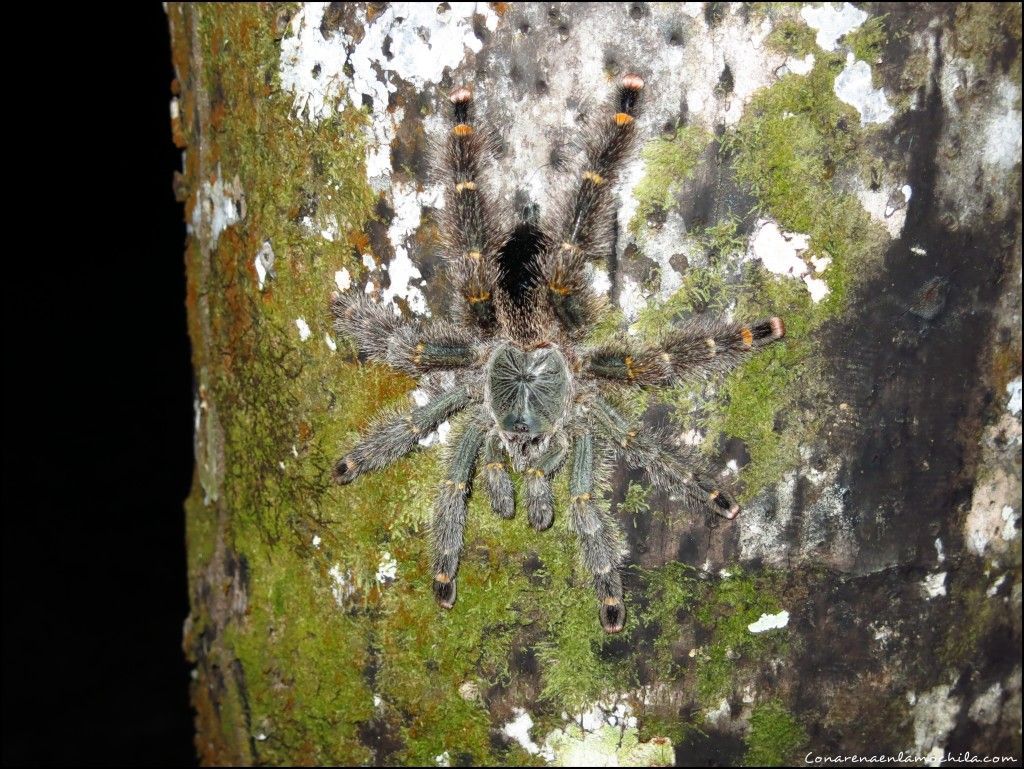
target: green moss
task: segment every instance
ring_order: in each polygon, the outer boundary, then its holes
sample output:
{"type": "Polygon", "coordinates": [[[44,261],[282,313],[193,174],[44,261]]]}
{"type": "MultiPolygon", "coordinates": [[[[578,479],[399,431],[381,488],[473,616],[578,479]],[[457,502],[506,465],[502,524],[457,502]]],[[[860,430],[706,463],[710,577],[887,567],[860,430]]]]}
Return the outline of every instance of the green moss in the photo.
{"type": "Polygon", "coordinates": [[[655,343],[671,330],[673,322],[699,312],[724,309],[728,302],[728,296],[724,272],[719,266],[692,267],[684,276],[680,288],[667,299],[653,299],[644,306],[639,313],[633,327],[642,338],[655,343]]]}
{"type": "MultiPolygon", "coordinates": [[[[562,614],[548,613],[547,636],[537,645],[537,654],[542,666],[542,697],[570,713],[579,712],[612,692],[626,690],[634,683],[630,678],[630,671],[624,661],[604,658],[601,651],[612,639],[602,630],[597,618],[597,607],[591,586],[581,580],[576,586],[559,586],[553,602],[562,614]]],[[[627,613],[627,626],[623,633],[630,633],[636,623],[631,613],[627,613]]]]}
{"type": "Polygon", "coordinates": [[[648,489],[643,485],[633,481],[629,481],[625,497],[618,507],[624,512],[635,517],[641,515],[648,513],[650,509],[648,502],[648,489]]]}
{"type": "MultiPolygon", "coordinates": [[[[703,312],[720,313],[735,301],[737,318],[749,319],[779,314],[787,324],[787,341],[751,359],[728,376],[713,402],[706,402],[692,384],[658,395],[685,416],[704,404],[697,414],[699,425],[709,432],[705,445],[717,445],[717,436],[726,435],[744,440],[753,461],[740,474],[745,486],[740,501],[747,501],[797,461],[799,441],[815,431],[819,418],[802,416],[794,406],[801,399],[812,402],[827,396],[817,374],[815,330],[845,307],[855,276],[881,254],[888,239],[883,229],[866,214],[855,197],[835,189],[836,174],[859,173],[864,138],[856,111],[836,98],[832,83],[844,64],[841,55],[818,52],[815,67],[805,76],[790,74],[755,95],[736,129],[722,137],[721,151],[733,164],[738,179],[756,195],[759,211],[777,221],[784,230],[809,234],[812,255],[831,260],[821,276],[830,291],[824,300],[815,305],[801,281],[769,274],[758,263],[743,263],[738,281],[725,265],[734,265],[746,244],[734,215],[692,232],[693,241],[707,254],[706,264],[689,269],[679,290],[669,298],[652,300],[640,313],[634,327],[646,340],[657,341],[675,320],[703,312]]],[[[797,22],[783,20],[778,25],[792,41],[807,38],[797,22]]],[[[864,41],[877,40],[879,33],[873,28],[864,41]]],[[[670,188],[661,182],[656,189],[670,188]]]]}
{"type": "Polygon", "coordinates": [[[250,561],[249,610],[244,626],[232,626],[224,640],[234,651],[246,674],[249,716],[259,763],[332,762],[341,757],[355,763],[371,761],[374,755],[359,741],[359,724],[373,718],[373,695],[362,673],[369,661],[366,640],[368,625],[364,617],[343,615],[328,588],[329,583],[310,561],[289,548],[268,549],[250,561]]]}
{"type": "Polygon", "coordinates": [[[661,138],[650,141],[643,147],[642,154],[645,164],[645,175],[632,191],[639,205],[629,226],[630,231],[639,235],[647,218],[658,211],[667,209],[673,205],[675,195],[679,187],[692,173],[712,137],[706,130],[697,126],[681,126],[671,138],[661,138]]]}
{"type": "Polygon", "coordinates": [[[840,41],[851,50],[856,58],[873,65],[880,61],[882,52],[888,40],[886,21],[888,14],[884,14],[880,16],[873,16],[856,29],[843,37],[840,41]]]}
{"type": "Polygon", "coordinates": [[[586,340],[586,344],[596,346],[613,341],[622,333],[626,326],[626,319],[621,309],[617,307],[610,307],[600,314],[596,322],[588,334],[586,340]]]}
{"type": "MultiPolygon", "coordinates": [[[[656,632],[653,643],[655,662],[661,680],[669,681],[678,677],[680,670],[674,654],[678,638],[679,617],[681,612],[692,613],[699,602],[707,597],[707,590],[697,577],[696,569],[685,564],[672,562],[657,569],[642,572],[645,584],[645,605],[641,613],[641,625],[656,632]]],[[[683,735],[668,735],[681,739],[683,735]]]]}
{"type": "MultiPolygon", "coordinates": [[[[692,567],[679,563],[669,563],[656,569],[639,571],[645,588],[643,606],[639,613],[639,624],[653,640],[652,669],[656,670],[660,681],[673,681],[684,675],[692,684],[701,708],[715,708],[745,676],[755,675],[764,658],[785,653],[788,634],[785,630],[752,634],[748,626],[765,614],[775,614],[780,610],[779,587],[780,576],[771,570],[754,573],[738,572],[730,576],[714,579],[703,577],[692,567]],[[708,640],[687,652],[681,633],[690,623],[697,623],[686,632],[708,640]]],[[[682,722],[672,713],[659,712],[656,707],[648,716],[661,725],[658,731],[680,742],[696,725],[682,722]],[[669,729],[673,719],[678,729],[669,729]]]]}
{"type": "Polygon", "coordinates": [[[760,618],[761,614],[776,614],[780,609],[774,575],[770,572],[751,574],[741,572],[715,583],[696,611],[696,619],[711,633],[710,642],[696,651],[697,694],[704,707],[713,707],[730,692],[737,668],[754,664],[772,654],[780,654],[784,647],[787,631],[773,631],[757,634],[751,633],[748,626],[760,618]]]}
{"type": "Polygon", "coordinates": [[[1002,69],[1020,86],[1021,79],[1022,7],[1020,3],[985,2],[981,3],[962,3],[957,6],[955,21],[952,28],[952,43],[958,54],[970,60],[980,71],[985,72],[1002,69]],[[1013,57],[1006,57],[1007,52],[1013,52],[1013,57]]]}
{"type": "Polygon", "coordinates": [[[786,421],[780,422],[780,415],[788,413],[802,373],[806,372],[806,360],[813,348],[811,332],[815,324],[816,311],[803,284],[799,281],[776,278],[758,265],[747,265],[744,274],[744,288],[739,297],[737,317],[750,318],[777,316],[786,318],[787,338],[783,344],[770,347],[752,358],[726,378],[719,392],[720,402],[725,405],[710,412],[704,426],[710,435],[724,435],[741,439],[747,447],[751,460],[742,472],[745,488],[740,500],[746,502],[761,489],[777,480],[787,468],[797,464],[799,436],[786,421]]]}
{"type": "Polygon", "coordinates": [[[734,213],[729,212],[725,217],[713,224],[703,227],[696,227],[692,230],[691,234],[702,246],[706,252],[710,263],[719,264],[725,258],[737,256],[745,251],[747,242],[740,230],[742,222],[734,213]]]}
{"type": "Polygon", "coordinates": [[[756,705],[751,716],[750,727],[745,739],[747,747],[744,763],[749,766],[778,766],[795,765],[797,751],[807,744],[807,733],[794,716],[777,700],[756,705]]]}
{"type": "Polygon", "coordinates": [[[737,318],[753,318],[779,314],[787,324],[787,339],[735,370],[724,382],[721,403],[708,414],[709,439],[721,434],[742,439],[747,446],[752,462],[740,474],[746,486],[740,500],[748,500],[797,461],[800,438],[814,434],[818,417],[801,417],[794,407],[801,397],[812,402],[826,396],[816,372],[815,329],[844,308],[856,274],[880,255],[888,239],[879,224],[873,222],[853,196],[836,190],[833,180],[838,173],[858,173],[863,139],[857,114],[834,96],[833,82],[843,63],[838,55],[819,53],[814,69],[807,76],[789,75],[756,94],[736,129],[722,140],[723,151],[731,155],[738,179],[751,188],[763,213],[778,221],[783,230],[809,234],[811,254],[832,260],[821,276],[830,292],[820,304],[813,303],[801,281],[769,275],[759,264],[744,264],[741,282],[725,296],[737,299],[737,318]]]}
{"type": "Polygon", "coordinates": [[[186,538],[189,580],[198,579],[214,554],[217,536],[217,515],[216,508],[204,505],[202,501],[202,490],[196,488],[185,502],[186,538]]]}
{"type": "Polygon", "coordinates": [[[842,57],[832,54],[821,54],[808,76],[788,74],[773,85],[756,93],[733,135],[728,137],[726,147],[735,152],[735,167],[740,180],[749,184],[763,208],[768,211],[788,230],[812,232],[823,207],[832,204],[838,195],[831,184],[839,163],[855,160],[860,137],[859,119],[855,110],[838,99],[833,90],[834,79],[843,66],[842,57]]]}
{"type": "Polygon", "coordinates": [[[765,42],[771,48],[798,58],[803,58],[808,54],[817,52],[816,37],[814,31],[802,21],[792,18],[784,18],[777,21],[765,42]]]}
{"type": "MultiPolygon", "coordinates": [[[[376,716],[370,679],[365,674],[374,661],[372,609],[382,600],[375,573],[382,554],[397,539],[392,527],[415,527],[429,512],[428,492],[420,478],[434,468],[430,457],[416,457],[403,466],[367,479],[355,490],[335,490],[329,476],[333,460],[381,405],[404,402],[412,381],[379,367],[344,364],[323,339],[330,331],[326,308],[334,271],[344,266],[357,275],[362,267],[353,252],[376,199],[365,182],[362,112],[350,108],[314,127],[290,118],[291,95],[274,88],[279,50],[273,35],[274,14],[268,6],[196,7],[205,81],[212,96],[204,139],[208,161],[228,181],[237,174],[245,196],[244,220],[223,232],[206,270],[211,349],[231,351],[210,360],[209,400],[216,405],[225,445],[220,501],[228,510],[227,546],[246,562],[249,581],[244,604],[218,640],[238,660],[252,748],[258,763],[368,763],[376,758],[359,733],[376,716]],[[276,255],[276,276],[259,291],[252,259],[265,241],[276,255]],[[306,342],[298,338],[296,319],[303,318],[314,333],[306,342]],[[332,244],[319,236],[320,225],[337,228],[339,235],[332,244]]],[[[198,565],[207,556],[208,515],[196,498],[189,504],[190,556],[198,565]]],[[[227,715],[221,721],[247,722],[227,715]]]]}
{"type": "Polygon", "coordinates": [[[950,588],[950,600],[961,608],[956,615],[956,621],[950,624],[945,633],[945,637],[938,649],[939,656],[945,665],[954,669],[961,669],[972,666],[984,639],[991,637],[995,628],[1007,618],[998,601],[985,594],[986,584],[980,576],[974,585],[965,589],[950,588]]]}

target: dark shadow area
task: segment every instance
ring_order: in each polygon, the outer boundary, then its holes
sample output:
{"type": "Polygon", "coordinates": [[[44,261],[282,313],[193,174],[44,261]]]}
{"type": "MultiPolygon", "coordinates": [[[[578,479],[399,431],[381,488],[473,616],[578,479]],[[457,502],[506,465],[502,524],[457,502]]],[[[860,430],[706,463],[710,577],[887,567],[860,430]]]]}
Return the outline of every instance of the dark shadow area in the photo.
{"type": "Polygon", "coordinates": [[[33,146],[8,143],[18,162],[31,164],[23,200],[37,221],[8,221],[22,234],[5,249],[4,339],[7,348],[3,454],[3,579],[2,758],[4,765],[195,765],[188,667],[181,650],[182,625],[188,610],[183,503],[192,478],[192,382],[186,324],[182,206],[173,199],[172,176],[182,157],[171,142],[169,114],[171,68],[168,24],[160,3],[122,8],[84,7],[51,20],[44,63],[29,78],[40,103],[16,120],[33,146]]]}
{"type": "Polygon", "coordinates": [[[499,254],[499,261],[502,271],[501,286],[512,299],[515,304],[522,306],[528,299],[528,291],[533,284],[537,271],[536,265],[543,243],[542,233],[535,223],[523,220],[514,230],[511,237],[499,254]]]}

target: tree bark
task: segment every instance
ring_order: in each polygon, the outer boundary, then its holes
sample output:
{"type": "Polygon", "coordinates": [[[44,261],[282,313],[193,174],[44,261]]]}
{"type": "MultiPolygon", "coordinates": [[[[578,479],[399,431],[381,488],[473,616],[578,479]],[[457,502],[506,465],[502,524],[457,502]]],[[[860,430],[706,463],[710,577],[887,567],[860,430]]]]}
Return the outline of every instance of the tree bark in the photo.
{"type": "Polygon", "coordinates": [[[776,764],[823,756],[963,753],[1021,757],[1021,410],[1020,5],[560,4],[420,4],[172,5],[167,6],[176,72],[170,116],[184,168],[174,181],[187,217],[188,307],[196,385],[196,481],[186,506],[191,604],[183,645],[195,668],[196,747],[203,763],[468,764],[776,764]],[[582,116],[602,104],[615,79],[633,68],[646,77],[643,145],[622,180],[614,257],[595,271],[595,285],[609,285],[610,311],[595,335],[655,335],[675,318],[703,312],[787,319],[787,340],[724,378],[624,397],[624,407],[707,451],[746,503],[739,520],[715,527],[620,466],[608,498],[630,541],[626,630],[606,637],[565,521],[566,487],[559,486],[555,528],[542,534],[492,515],[479,493],[471,504],[458,606],[444,614],[431,599],[426,527],[440,470],[435,447],[341,489],[329,480],[332,465],[381,407],[406,405],[416,382],[381,366],[359,364],[349,341],[333,335],[327,311],[330,292],[355,285],[409,315],[446,315],[449,291],[434,243],[443,190],[429,179],[429,149],[453,86],[468,82],[501,140],[492,172],[495,189],[518,214],[557,193],[582,116]]]}

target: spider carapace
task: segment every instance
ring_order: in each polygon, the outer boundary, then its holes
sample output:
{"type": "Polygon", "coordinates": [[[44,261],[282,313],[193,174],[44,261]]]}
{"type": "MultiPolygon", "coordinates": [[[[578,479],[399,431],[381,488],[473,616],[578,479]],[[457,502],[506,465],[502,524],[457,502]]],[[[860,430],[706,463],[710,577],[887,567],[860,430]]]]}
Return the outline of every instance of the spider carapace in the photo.
{"type": "Polygon", "coordinates": [[[566,468],[569,473],[569,525],[577,537],[582,563],[594,581],[603,629],[620,632],[626,617],[619,569],[627,555],[623,532],[601,498],[611,464],[617,457],[645,472],[653,485],[669,491],[687,508],[733,518],[740,512],[694,448],[676,443],[667,431],[650,429],[623,416],[606,397],[615,388],[658,388],[689,377],[727,370],[751,353],[785,336],[783,321],[775,317],[747,324],[695,319],[671,325],[658,344],[643,344],[627,337],[599,345],[585,341],[605,303],[593,288],[591,262],[608,257],[613,247],[614,183],[633,145],[643,78],[631,73],[621,79],[613,105],[593,121],[580,146],[581,165],[537,231],[511,227],[489,197],[483,174],[494,145],[491,135],[473,122],[471,90],[463,86],[450,93],[452,125],[435,152],[447,202],[439,217],[443,248],[453,293],[453,321],[407,321],[358,292],[331,296],[335,328],[354,339],[364,359],[379,361],[417,377],[446,371],[431,401],[406,412],[382,414],[334,469],[335,480],[343,484],[397,461],[443,422],[464,411],[453,437],[431,527],[433,592],[441,607],[453,608],[468,501],[478,472],[494,512],[505,519],[514,517],[516,493],[510,471],[521,475],[522,504],[534,529],[546,530],[553,522],[552,476],[566,468]]]}

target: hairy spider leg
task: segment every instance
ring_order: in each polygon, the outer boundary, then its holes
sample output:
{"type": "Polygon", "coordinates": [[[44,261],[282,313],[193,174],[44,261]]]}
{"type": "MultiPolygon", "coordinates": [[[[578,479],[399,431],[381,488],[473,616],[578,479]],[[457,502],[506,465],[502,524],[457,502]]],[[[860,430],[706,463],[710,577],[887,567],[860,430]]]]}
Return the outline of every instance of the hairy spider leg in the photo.
{"type": "Polygon", "coordinates": [[[348,484],[364,473],[381,469],[390,465],[413,450],[421,439],[444,421],[463,410],[472,402],[471,396],[465,388],[459,387],[444,393],[422,406],[403,412],[393,412],[380,418],[366,430],[360,442],[336,464],[333,474],[334,480],[341,484],[348,484]]]}
{"type": "Polygon", "coordinates": [[[586,140],[584,148],[585,164],[566,198],[557,206],[553,224],[546,233],[549,245],[539,258],[539,268],[547,301],[559,323],[573,337],[585,332],[593,322],[602,302],[590,288],[585,271],[586,261],[607,257],[612,240],[610,230],[615,215],[611,189],[633,143],[640,96],[644,83],[640,75],[630,74],[623,77],[616,96],[613,113],[604,115],[594,127],[594,134],[586,140]]]}
{"type": "Polygon", "coordinates": [[[462,549],[467,507],[471,493],[477,458],[487,431],[482,425],[485,417],[484,409],[479,409],[455,437],[454,448],[447,462],[447,476],[440,486],[431,528],[431,536],[433,551],[433,592],[438,603],[445,608],[452,608],[456,599],[456,578],[462,549]]]}
{"type": "Polygon", "coordinates": [[[391,308],[374,303],[361,294],[335,294],[331,298],[331,310],[336,331],[354,339],[364,359],[385,363],[400,371],[416,376],[439,370],[450,370],[468,367],[477,363],[477,339],[457,326],[443,321],[424,323],[403,321],[391,308]]]}
{"type": "Polygon", "coordinates": [[[535,461],[525,468],[523,475],[523,483],[528,520],[535,530],[542,531],[550,527],[553,521],[553,495],[549,479],[563,466],[568,453],[568,445],[562,433],[556,433],[552,438],[550,445],[535,461]]]}
{"type": "Polygon", "coordinates": [[[462,318],[485,334],[491,334],[497,329],[496,290],[500,274],[498,255],[507,237],[500,219],[482,186],[483,169],[493,140],[475,125],[472,116],[472,91],[463,85],[454,90],[449,97],[452,107],[451,126],[440,153],[445,181],[446,205],[440,216],[441,235],[453,281],[463,301],[455,308],[462,318]]]}
{"type": "Polygon", "coordinates": [[[785,327],[781,318],[773,317],[753,324],[727,323],[701,318],[691,319],[674,326],[659,346],[644,346],[632,345],[628,342],[613,342],[589,351],[584,358],[587,371],[594,376],[622,383],[643,386],[665,386],[684,378],[728,371],[744,360],[749,355],[783,338],[785,334],[785,327]]]}
{"type": "Polygon", "coordinates": [[[499,433],[495,428],[488,433],[484,450],[484,480],[492,510],[499,516],[506,519],[514,518],[515,511],[515,495],[499,433]]]}
{"type": "Polygon", "coordinates": [[[391,334],[400,329],[412,325],[395,313],[392,307],[372,302],[363,294],[352,292],[341,294],[334,292],[330,299],[330,311],[334,328],[337,332],[354,340],[362,358],[366,360],[387,363],[387,353],[391,334]]]}
{"type": "Polygon", "coordinates": [[[740,512],[740,506],[711,479],[706,463],[698,451],[690,447],[674,446],[670,435],[662,431],[643,432],[639,427],[633,426],[604,399],[599,397],[593,400],[598,429],[611,440],[619,454],[624,457],[629,467],[644,470],[654,487],[678,494],[687,508],[709,510],[727,519],[734,519],[740,512]]]}
{"type": "Polygon", "coordinates": [[[627,554],[624,535],[611,513],[597,504],[598,489],[604,464],[590,434],[584,432],[573,440],[570,480],[570,499],[569,524],[577,536],[582,563],[592,577],[600,607],[599,615],[602,626],[607,633],[621,632],[625,619],[622,585],[619,569],[627,554]]]}

